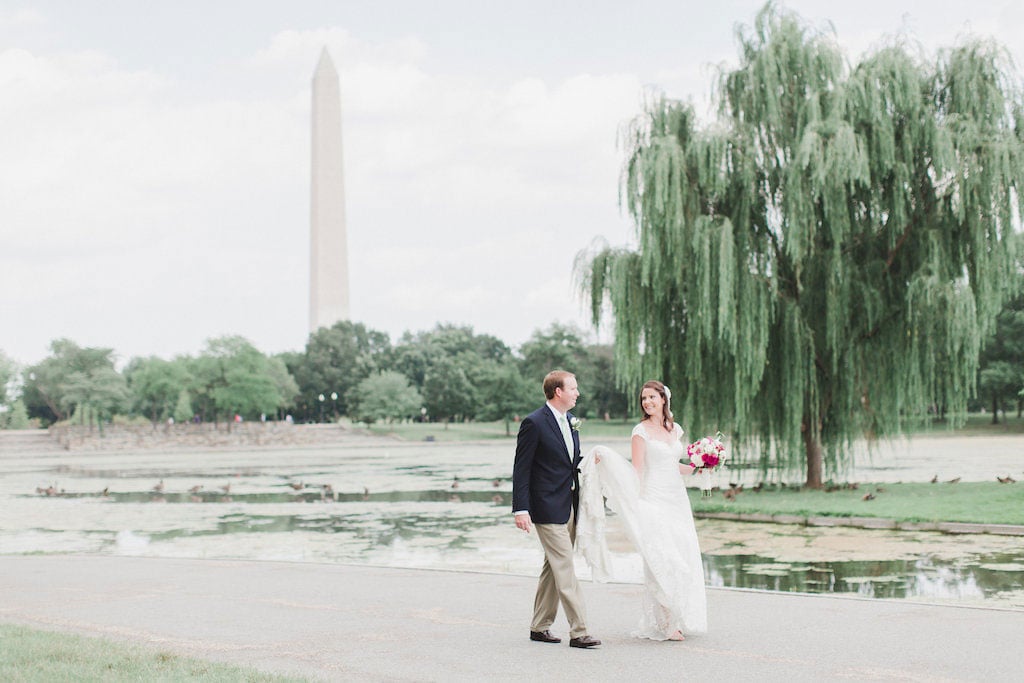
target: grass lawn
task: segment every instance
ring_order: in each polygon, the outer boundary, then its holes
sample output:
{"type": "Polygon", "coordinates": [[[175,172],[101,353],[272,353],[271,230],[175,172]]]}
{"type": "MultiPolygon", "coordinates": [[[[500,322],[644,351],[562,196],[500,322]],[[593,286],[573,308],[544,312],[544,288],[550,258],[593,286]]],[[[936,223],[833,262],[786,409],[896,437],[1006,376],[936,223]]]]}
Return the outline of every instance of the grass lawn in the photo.
{"type": "Polygon", "coordinates": [[[689,490],[694,512],[716,512],[786,514],[805,516],[873,517],[916,522],[961,522],[1024,525],[1024,482],[1001,484],[997,482],[970,482],[957,484],[901,483],[897,484],[861,485],[857,490],[843,489],[831,492],[803,490],[796,488],[767,488],[757,491],[746,489],[730,501],[725,499],[722,492],[717,492],[710,498],[702,498],[699,491],[689,490]],[[875,497],[871,500],[862,500],[869,493],[875,497]]]}
{"type": "Polygon", "coordinates": [[[1006,415],[1000,414],[999,424],[992,424],[992,413],[968,415],[964,424],[955,429],[950,429],[947,422],[934,421],[911,432],[915,434],[925,434],[936,436],[947,434],[962,436],[980,436],[1019,435],[1024,434],[1024,418],[1018,418],[1015,412],[1006,415]]]}
{"type": "Polygon", "coordinates": [[[271,682],[302,681],[306,679],[272,675],[245,668],[193,659],[103,639],[33,629],[16,625],[0,624],[0,680],[12,682],[101,680],[106,681],[178,681],[271,682]]]}

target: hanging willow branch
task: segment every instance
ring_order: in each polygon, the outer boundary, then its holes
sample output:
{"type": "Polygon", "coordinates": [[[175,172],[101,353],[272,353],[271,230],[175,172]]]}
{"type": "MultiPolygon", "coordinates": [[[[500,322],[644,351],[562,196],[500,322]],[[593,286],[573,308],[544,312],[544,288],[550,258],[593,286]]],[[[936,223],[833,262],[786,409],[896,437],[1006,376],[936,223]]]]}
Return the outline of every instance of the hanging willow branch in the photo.
{"type": "Polygon", "coordinates": [[[779,475],[803,470],[808,486],[821,486],[823,474],[835,477],[849,465],[855,440],[903,433],[908,422],[936,406],[953,415],[964,410],[976,373],[979,344],[1011,293],[1018,237],[1012,226],[1022,207],[1024,112],[1018,79],[1003,50],[988,42],[971,42],[942,52],[934,65],[925,64],[898,43],[882,48],[849,70],[831,35],[807,27],[799,18],[770,4],[757,16],[752,28],[738,32],[740,66],[722,75],[716,92],[721,116],[713,126],[701,128],[690,105],[654,97],[626,131],[621,200],[636,223],[638,250],[603,248],[578,258],[579,282],[590,298],[595,325],[610,304],[615,326],[615,350],[622,386],[634,387],[655,376],[672,385],[682,420],[697,432],[731,431],[738,454],[779,475]]]}

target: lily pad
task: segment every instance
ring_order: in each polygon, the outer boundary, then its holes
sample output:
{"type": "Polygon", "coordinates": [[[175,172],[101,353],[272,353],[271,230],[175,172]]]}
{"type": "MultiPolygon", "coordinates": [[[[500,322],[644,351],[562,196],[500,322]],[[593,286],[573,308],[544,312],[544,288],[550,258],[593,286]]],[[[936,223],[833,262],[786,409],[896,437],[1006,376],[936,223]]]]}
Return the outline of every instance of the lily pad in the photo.
{"type": "Polygon", "coordinates": [[[979,568],[983,569],[997,571],[1020,572],[1024,572],[1024,564],[1016,563],[988,563],[986,564],[981,564],[979,568]]]}
{"type": "Polygon", "coordinates": [[[850,584],[886,583],[894,583],[904,581],[906,577],[897,575],[890,575],[886,576],[853,577],[842,577],[840,580],[850,584]]]}

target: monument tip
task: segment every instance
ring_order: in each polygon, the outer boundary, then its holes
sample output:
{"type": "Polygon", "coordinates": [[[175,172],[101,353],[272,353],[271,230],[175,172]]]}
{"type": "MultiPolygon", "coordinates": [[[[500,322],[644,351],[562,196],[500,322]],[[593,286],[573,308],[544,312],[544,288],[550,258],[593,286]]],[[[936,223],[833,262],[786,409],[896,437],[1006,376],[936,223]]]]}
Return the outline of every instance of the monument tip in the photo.
{"type": "Polygon", "coordinates": [[[322,70],[328,70],[336,72],[336,68],[326,45],[324,45],[321,51],[316,70],[318,72],[322,70]]]}

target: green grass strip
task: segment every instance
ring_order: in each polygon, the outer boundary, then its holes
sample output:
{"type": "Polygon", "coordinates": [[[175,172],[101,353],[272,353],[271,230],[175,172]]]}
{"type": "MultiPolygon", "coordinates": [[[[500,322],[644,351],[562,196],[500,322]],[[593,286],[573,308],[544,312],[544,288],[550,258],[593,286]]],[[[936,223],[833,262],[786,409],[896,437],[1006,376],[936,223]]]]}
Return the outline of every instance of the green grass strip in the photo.
{"type": "Polygon", "coordinates": [[[151,681],[266,682],[303,681],[307,679],[278,676],[240,667],[194,659],[99,638],[84,637],[72,634],[38,630],[12,624],[0,624],[0,680],[13,683],[64,681],[151,681]]]}
{"type": "Polygon", "coordinates": [[[689,489],[693,512],[715,512],[781,514],[805,516],[872,517],[911,522],[965,522],[972,523],[1024,525],[1024,483],[1001,484],[994,482],[935,483],[860,484],[856,490],[845,488],[830,492],[795,488],[767,487],[758,492],[747,487],[732,500],[727,500],[721,491],[716,491],[711,498],[702,498],[700,491],[689,489]]]}

